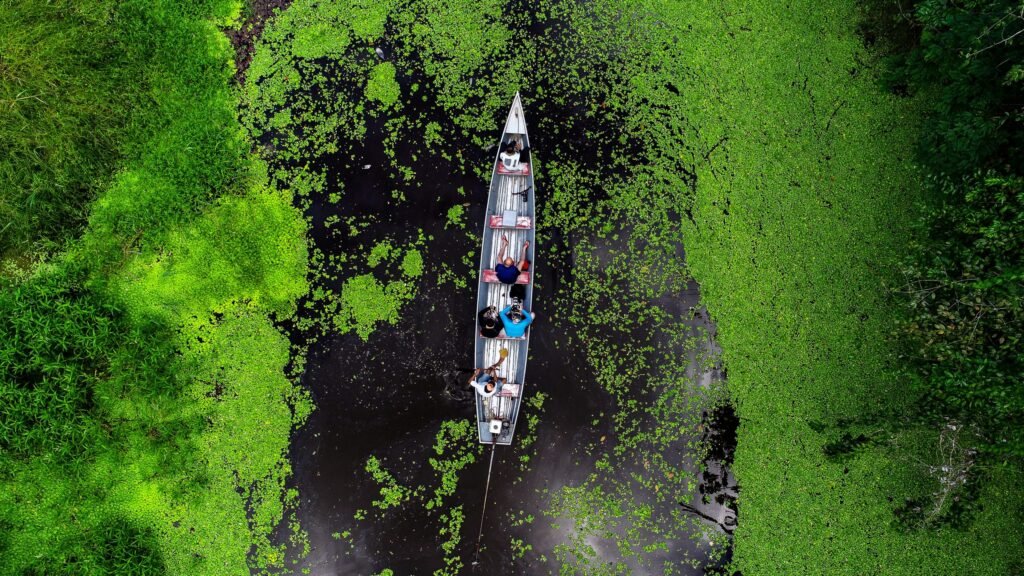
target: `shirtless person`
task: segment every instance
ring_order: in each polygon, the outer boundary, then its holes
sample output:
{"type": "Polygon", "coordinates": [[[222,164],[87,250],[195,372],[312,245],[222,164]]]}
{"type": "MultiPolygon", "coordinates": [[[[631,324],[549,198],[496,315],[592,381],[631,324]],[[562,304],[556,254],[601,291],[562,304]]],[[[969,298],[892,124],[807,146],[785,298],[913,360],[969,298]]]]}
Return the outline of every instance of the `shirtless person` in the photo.
{"type": "Polygon", "coordinates": [[[508,236],[502,235],[498,257],[499,263],[495,265],[495,271],[498,280],[505,284],[515,284],[520,272],[529,269],[530,262],[527,259],[527,253],[530,243],[528,240],[523,243],[520,260],[517,264],[511,257],[506,256],[506,252],[508,247],[508,236]]]}

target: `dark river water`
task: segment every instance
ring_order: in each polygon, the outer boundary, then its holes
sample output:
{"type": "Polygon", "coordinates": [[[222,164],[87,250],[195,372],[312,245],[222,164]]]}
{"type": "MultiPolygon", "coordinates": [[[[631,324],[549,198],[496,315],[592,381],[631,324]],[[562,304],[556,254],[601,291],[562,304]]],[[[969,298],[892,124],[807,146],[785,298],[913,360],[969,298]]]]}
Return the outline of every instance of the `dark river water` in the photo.
{"type": "MultiPolygon", "coordinates": [[[[372,455],[404,486],[435,485],[437,475],[427,461],[442,421],[474,418],[473,398],[466,382],[472,370],[476,283],[463,290],[439,280],[441,262],[465,274],[460,261],[469,252],[476,263],[488,182],[429,153],[408,164],[419,175],[416,188],[398,181],[385,154],[385,117],[370,121],[366,138],[333,156],[315,160],[328,176],[326,189],[314,193],[307,209],[312,244],[326,256],[363,254],[380,239],[404,246],[424,233],[424,275],[417,280],[417,295],[403,307],[397,325],[379,325],[366,342],[353,332],[313,338],[285,325],[296,341],[310,344],[302,380],[317,408],[291,441],[292,484],[300,493],[298,519],[309,536],[310,552],[295,568],[316,575],[372,575],[388,567],[397,575],[431,574],[445,565],[438,513],[414,502],[379,513],[371,503],[380,498],[380,487],[363,468],[372,455]],[[354,237],[333,234],[328,223],[331,217],[373,222],[371,227],[354,237]],[[470,233],[446,226],[447,211],[456,204],[465,204],[470,233]],[[397,202],[391,192],[403,189],[406,200],[397,202]],[[331,192],[343,192],[342,202],[329,201],[331,192]],[[356,520],[357,511],[366,511],[364,520],[356,520]]],[[[542,280],[536,288],[526,396],[540,392],[547,394],[534,445],[525,450],[519,445],[526,431],[520,426],[513,446],[496,450],[479,554],[475,552],[488,468],[488,451],[461,473],[456,493],[445,501],[445,509],[461,505],[465,515],[458,551],[466,574],[558,574],[554,548],[574,535],[573,519],[546,517],[552,494],[562,487],[580,485],[592,472],[606,439],[614,439],[612,416],[617,408],[614,398],[600,387],[567,321],[551,321],[556,294],[570,283],[575,265],[570,255],[550,262],[541,245],[535,271],[542,280]],[[510,513],[534,516],[534,522],[516,525],[509,521],[510,513]],[[524,555],[513,552],[516,539],[533,548],[524,555]],[[525,453],[532,455],[525,471],[518,458],[525,453]]],[[[727,470],[735,444],[736,419],[728,407],[704,415],[703,440],[711,447],[701,461],[679,448],[663,455],[671,464],[690,471],[700,480],[697,497],[656,505],[676,507],[698,523],[730,534],[735,524],[737,486],[727,470]]],[[[593,157],[600,142],[586,136],[609,128],[585,123],[581,111],[548,105],[542,110],[526,109],[534,152],[542,167],[546,151],[559,148],[566,154],[593,157]]],[[[708,561],[700,536],[681,535],[647,556],[644,565],[621,557],[607,540],[588,539],[600,563],[617,562],[634,574],[660,573],[667,563],[678,574],[717,573],[730,556],[708,561]]],[[[685,327],[710,335],[705,346],[714,354],[714,325],[701,308],[697,285],[692,281],[682,292],[663,295],[655,304],[685,322],[685,327]]],[[[699,361],[708,349],[676,349],[676,365],[686,366],[687,378],[707,386],[725,376],[699,361]]],[[[571,246],[581,239],[543,226],[547,189],[541,169],[536,190],[542,244],[571,246]]],[[[346,278],[368,271],[364,264],[350,262],[331,280],[316,280],[339,294],[346,278]]],[[[489,166],[494,152],[452,143],[475,166],[489,166]]],[[[402,113],[445,123],[438,109],[405,107],[402,113]]],[[[413,159],[417,137],[398,139],[396,158],[413,159]]],[[[620,466],[610,474],[623,477],[645,472],[638,463],[620,466]]],[[[604,239],[586,238],[605,251],[625,247],[604,239]]],[[[414,81],[428,86],[427,78],[400,76],[403,91],[414,81]]],[[[495,119],[494,138],[498,136],[504,116],[495,119]]],[[[638,334],[657,344],[658,335],[638,334]]],[[[543,29],[518,31],[541,34],[543,29]]]]}
{"type": "MultiPolygon", "coordinates": [[[[436,168],[440,176],[416,191],[415,197],[396,205],[387,193],[392,186],[372,130],[357,165],[371,164],[372,169],[338,174],[344,180],[345,200],[341,204],[314,201],[311,212],[315,224],[333,214],[377,217],[372,233],[359,235],[359,243],[371,245],[375,238],[414,238],[420,229],[435,237],[424,249],[426,268],[416,297],[404,307],[397,326],[380,325],[365,342],[353,333],[322,338],[310,347],[302,384],[310,390],[317,409],[292,442],[293,481],[302,496],[298,517],[310,536],[311,552],[301,565],[315,575],[375,573],[387,567],[399,574],[429,574],[443,565],[437,517],[416,505],[390,509],[379,519],[370,502],[379,498],[379,487],[363,469],[368,457],[376,455],[403,485],[432,484],[435,475],[427,460],[442,420],[474,418],[473,400],[466,382],[471,369],[475,312],[473,291],[439,283],[435,271],[439,262],[457,262],[467,249],[477,249],[462,231],[444,231],[448,207],[469,200],[469,222],[482,223],[488,184],[473,177],[436,168]],[[353,518],[358,510],[368,510],[368,518],[357,523],[353,518]],[[334,535],[347,530],[353,534],[351,543],[334,535]],[[467,198],[457,195],[460,186],[471,192],[467,198]]],[[[580,484],[592,470],[597,454],[583,449],[613,435],[610,415],[616,410],[612,397],[596,385],[583,351],[572,347],[564,324],[547,322],[560,280],[571,273],[572,262],[553,264],[539,259],[536,269],[543,281],[534,300],[538,318],[531,340],[527,395],[542,390],[547,396],[529,469],[523,473],[516,462],[521,451],[516,446],[497,449],[478,565],[472,566],[487,470],[487,454],[463,472],[452,505],[463,505],[466,516],[459,550],[466,565],[462,573],[510,574],[557,573],[557,566],[536,564],[538,553],[553,559],[553,546],[565,540],[572,523],[561,522],[556,530],[543,515],[550,493],[563,486],[580,484]],[[506,520],[508,510],[535,515],[533,524],[515,527],[506,520]],[[510,543],[516,537],[533,546],[533,552],[516,561],[510,543]]],[[[711,455],[702,473],[709,503],[683,502],[712,521],[725,522],[735,487],[719,463],[730,460],[736,422],[727,413],[718,415],[711,455]]],[[[681,317],[692,307],[700,307],[697,287],[693,282],[684,293],[665,295],[657,304],[681,317]]],[[[684,538],[671,543],[663,559],[700,555],[693,541],[684,538]]],[[[353,248],[326,235],[313,238],[326,255],[353,248]]],[[[677,454],[679,465],[696,470],[701,466],[686,454],[677,454]]],[[[714,331],[705,314],[698,314],[692,323],[714,331]]],[[[707,380],[722,378],[713,370],[694,375],[707,380]]],[[[544,182],[538,180],[538,201],[544,206],[544,182]]],[[[615,561],[615,550],[597,550],[615,561]]],[[[647,573],[643,567],[634,566],[634,574],[647,573]]],[[[703,573],[687,567],[680,573],[703,573]]],[[[543,137],[533,137],[543,147],[543,137]]],[[[621,469],[624,476],[635,470],[621,469]]]]}

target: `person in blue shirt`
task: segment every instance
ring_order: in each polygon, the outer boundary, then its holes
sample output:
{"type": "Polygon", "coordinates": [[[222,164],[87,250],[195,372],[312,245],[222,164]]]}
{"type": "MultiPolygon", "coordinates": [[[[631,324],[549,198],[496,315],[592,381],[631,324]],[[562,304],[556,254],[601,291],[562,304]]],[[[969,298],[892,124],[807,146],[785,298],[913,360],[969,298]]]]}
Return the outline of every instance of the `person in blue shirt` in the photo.
{"type": "Polygon", "coordinates": [[[498,262],[495,266],[496,275],[499,281],[505,284],[515,284],[520,272],[529,269],[529,262],[527,259],[527,251],[530,244],[528,240],[523,243],[520,261],[517,263],[510,257],[506,256],[508,244],[508,236],[502,235],[498,258],[498,262]]]}
{"type": "Polygon", "coordinates": [[[527,328],[534,320],[535,314],[523,309],[519,303],[514,303],[501,311],[500,315],[505,331],[506,337],[512,338],[516,338],[524,336],[527,328]]]}

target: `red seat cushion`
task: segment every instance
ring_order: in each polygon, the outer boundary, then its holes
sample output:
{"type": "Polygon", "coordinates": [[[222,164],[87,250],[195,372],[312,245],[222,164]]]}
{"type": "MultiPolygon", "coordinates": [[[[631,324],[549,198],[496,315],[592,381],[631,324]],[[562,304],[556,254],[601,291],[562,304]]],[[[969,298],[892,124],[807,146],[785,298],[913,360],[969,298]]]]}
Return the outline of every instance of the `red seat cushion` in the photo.
{"type": "MultiPolygon", "coordinates": [[[[491,269],[483,270],[482,277],[483,275],[483,281],[487,283],[499,283],[495,270],[491,269]]],[[[516,284],[529,284],[530,280],[530,271],[521,271],[516,281],[516,284]]]]}
{"type": "MultiPolygon", "coordinates": [[[[529,229],[532,225],[532,219],[528,216],[518,216],[515,228],[522,229],[529,229]]],[[[490,216],[489,223],[490,228],[502,228],[503,216],[495,214],[490,216]]]]}
{"type": "Polygon", "coordinates": [[[528,163],[524,163],[520,164],[521,170],[510,170],[506,169],[502,163],[498,161],[497,166],[497,173],[507,175],[530,175],[530,166],[528,163]]]}
{"type": "Polygon", "coordinates": [[[511,398],[518,397],[520,392],[520,384],[505,384],[500,392],[498,396],[511,398]]]}

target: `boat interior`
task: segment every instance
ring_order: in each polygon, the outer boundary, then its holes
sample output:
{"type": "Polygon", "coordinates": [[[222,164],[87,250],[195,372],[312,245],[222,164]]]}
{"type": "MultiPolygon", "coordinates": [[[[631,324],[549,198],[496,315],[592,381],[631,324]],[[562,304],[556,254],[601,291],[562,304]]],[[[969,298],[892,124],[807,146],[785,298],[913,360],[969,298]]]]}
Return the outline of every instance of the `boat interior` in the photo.
{"type": "MultiPolygon", "coordinates": [[[[501,258],[500,250],[503,237],[507,239],[506,255],[519,262],[524,241],[531,242],[526,257],[532,263],[534,259],[534,234],[535,230],[533,178],[528,156],[521,160],[518,170],[506,170],[497,158],[489,194],[482,244],[480,288],[478,299],[478,311],[490,305],[501,311],[511,304],[511,285],[499,282],[493,269],[501,258]]],[[[486,399],[476,394],[480,441],[484,443],[511,444],[524,384],[529,337],[532,324],[522,338],[483,338],[477,329],[475,363],[477,368],[485,368],[500,362],[502,349],[507,350],[507,355],[496,371],[506,382],[499,393],[486,399]]],[[[516,111],[522,117],[518,94],[502,137],[502,144],[517,138],[526,149],[529,145],[524,121],[515,122],[516,111]]],[[[516,283],[524,285],[526,292],[523,304],[525,310],[532,311],[533,283],[532,264],[528,270],[521,270],[516,283]]]]}

